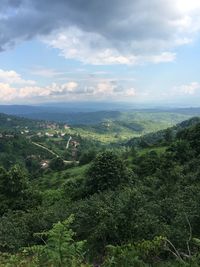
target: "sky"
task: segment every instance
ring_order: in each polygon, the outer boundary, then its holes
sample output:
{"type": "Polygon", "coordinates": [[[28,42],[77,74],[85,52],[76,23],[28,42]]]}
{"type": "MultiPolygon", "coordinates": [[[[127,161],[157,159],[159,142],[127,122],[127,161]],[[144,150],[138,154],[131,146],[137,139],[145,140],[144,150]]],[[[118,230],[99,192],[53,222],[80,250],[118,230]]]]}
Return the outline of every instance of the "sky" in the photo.
{"type": "Polygon", "coordinates": [[[76,0],[1,0],[0,9],[0,104],[36,104],[50,102],[99,101],[141,103],[160,105],[195,106],[200,106],[200,0],[76,0]]]}

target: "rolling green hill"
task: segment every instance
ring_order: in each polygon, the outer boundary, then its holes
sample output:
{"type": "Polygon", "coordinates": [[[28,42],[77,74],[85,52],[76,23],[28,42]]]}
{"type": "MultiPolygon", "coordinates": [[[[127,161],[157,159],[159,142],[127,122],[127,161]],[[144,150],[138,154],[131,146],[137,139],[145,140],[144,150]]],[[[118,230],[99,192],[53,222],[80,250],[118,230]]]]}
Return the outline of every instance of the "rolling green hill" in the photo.
{"type": "Polygon", "coordinates": [[[148,133],[154,132],[171,127],[178,123],[182,122],[184,120],[191,118],[191,115],[185,114],[174,113],[164,112],[121,112],[116,120],[115,118],[105,119],[101,123],[88,125],[79,125],[73,126],[73,129],[79,133],[83,137],[109,144],[110,143],[115,143],[122,142],[131,138],[132,137],[137,137],[142,136],[148,133]]]}
{"type": "Polygon", "coordinates": [[[143,147],[148,146],[154,146],[158,144],[159,145],[162,143],[172,141],[176,136],[177,132],[178,132],[186,128],[191,127],[194,125],[198,124],[200,122],[200,118],[198,117],[194,117],[190,119],[177,124],[173,126],[166,129],[155,132],[150,133],[142,136],[138,138],[138,137],[133,138],[129,140],[126,144],[128,146],[133,146],[137,147],[139,146],[143,147]],[[165,139],[170,139],[168,140],[165,139]]]}
{"type": "MultiPolygon", "coordinates": [[[[199,224],[200,218],[199,195],[200,185],[199,177],[200,169],[200,118],[193,118],[170,128],[144,137],[150,139],[147,147],[139,147],[135,150],[124,147],[120,149],[103,150],[94,157],[90,163],[76,166],[66,166],[61,170],[48,169],[44,172],[39,172],[33,177],[30,171],[28,177],[23,167],[11,166],[8,170],[0,169],[0,234],[0,265],[5,266],[47,266],[56,265],[61,254],[65,261],[72,258],[74,263],[79,258],[79,262],[74,266],[94,266],[97,262],[100,266],[107,267],[118,266],[122,267],[133,266],[145,267],[149,266],[164,267],[190,266],[199,267],[199,245],[200,239],[199,224]],[[71,249],[70,256],[62,253],[66,248],[71,249]],[[58,250],[58,243],[62,250],[58,250]]],[[[31,141],[24,137],[17,137],[9,141],[11,153],[16,145],[18,147],[16,157],[22,159],[20,152],[26,154],[27,149],[33,152],[33,147],[29,147],[31,141]]],[[[8,157],[12,157],[7,147],[8,157]]]]}

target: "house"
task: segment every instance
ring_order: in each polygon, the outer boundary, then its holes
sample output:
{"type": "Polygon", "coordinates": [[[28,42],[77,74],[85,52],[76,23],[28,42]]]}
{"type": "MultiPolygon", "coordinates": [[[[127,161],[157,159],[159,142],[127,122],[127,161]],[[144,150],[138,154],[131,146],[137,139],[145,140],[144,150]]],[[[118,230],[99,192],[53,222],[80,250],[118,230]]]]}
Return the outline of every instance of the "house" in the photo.
{"type": "Polygon", "coordinates": [[[44,134],[48,137],[54,137],[54,134],[52,134],[47,132],[44,134]]]}
{"type": "Polygon", "coordinates": [[[72,141],[70,142],[72,146],[77,147],[81,144],[80,143],[74,140],[70,140],[72,141]]]}
{"type": "Polygon", "coordinates": [[[38,131],[37,136],[41,137],[43,135],[41,134],[43,133],[39,132],[38,131]]]}
{"type": "Polygon", "coordinates": [[[41,168],[44,169],[48,168],[49,166],[49,160],[44,160],[40,162],[41,168]]]}

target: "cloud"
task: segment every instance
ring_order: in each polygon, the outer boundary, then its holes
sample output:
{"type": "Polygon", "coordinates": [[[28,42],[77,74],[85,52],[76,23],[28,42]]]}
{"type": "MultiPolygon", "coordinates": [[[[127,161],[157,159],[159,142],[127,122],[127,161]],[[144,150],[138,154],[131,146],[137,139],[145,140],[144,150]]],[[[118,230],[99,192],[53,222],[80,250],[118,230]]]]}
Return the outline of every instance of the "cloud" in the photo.
{"type": "Polygon", "coordinates": [[[105,38],[100,35],[96,33],[87,33],[81,30],[76,27],[69,27],[69,28],[57,33],[53,33],[47,37],[44,41],[48,45],[61,51],[61,55],[68,59],[75,59],[88,64],[130,64],[134,64],[137,60],[135,56],[129,55],[122,55],[117,49],[110,47],[105,38]]]}
{"type": "Polygon", "coordinates": [[[123,96],[124,97],[131,96],[135,96],[137,91],[133,88],[128,88],[119,84],[117,82],[109,81],[105,81],[107,80],[99,82],[94,82],[94,81],[90,84],[89,85],[79,84],[73,81],[67,83],[61,84],[54,83],[46,87],[29,87],[21,88],[19,92],[19,96],[22,97],[37,97],[35,96],[47,97],[68,96],[72,97],[73,96],[78,98],[91,97],[97,99],[100,97],[105,99],[110,96],[115,97],[123,96]]]}
{"type": "Polygon", "coordinates": [[[35,86],[30,87],[30,86],[20,88],[18,92],[18,97],[21,98],[25,98],[44,97],[49,97],[54,96],[65,95],[69,93],[71,93],[77,88],[78,84],[75,82],[67,82],[69,83],[61,84],[61,85],[54,83],[50,85],[45,87],[35,86]]]}
{"type": "Polygon", "coordinates": [[[103,80],[101,81],[93,82],[91,85],[87,86],[79,86],[78,90],[74,91],[73,93],[83,94],[88,97],[92,97],[96,99],[106,99],[111,97],[112,98],[119,98],[133,97],[137,96],[136,89],[123,84],[116,81],[103,80]]]}
{"type": "Polygon", "coordinates": [[[38,66],[39,67],[35,67],[30,70],[29,73],[36,76],[39,76],[47,78],[52,78],[52,77],[54,78],[58,76],[62,76],[66,74],[65,72],[54,70],[56,69],[51,69],[38,66]]]}
{"type": "Polygon", "coordinates": [[[191,83],[186,85],[182,85],[178,87],[176,87],[174,88],[176,92],[178,92],[182,94],[190,95],[194,95],[196,92],[200,90],[200,84],[197,82],[191,82],[191,83]]]}
{"type": "Polygon", "coordinates": [[[89,64],[141,64],[147,62],[157,63],[173,61],[175,57],[174,49],[178,46],[192,42],[196,35],[200,29],[200,20],[199,16],[200,4],[198,0],[136,0],[132,1],[128,0],[103,0],[99,1],[89,0],[85,1],[77,0],[45,0],[41,1],[37,0],[21,0],[15,1],[3,0],[0,15],[0,50],[4,50],[22,41],[39,37],[52,47],[60,50],[62,55],[67,58],[71,58],[89,64]]]}
{"type": "Polygon", "coordinates": [[[36,102],[46,100],[65,100],[69,98],[74,100],[95,99],[99,99],[116,98],[120,97],[124,98],[129,97],[136,97],[136,90],[123,82],[118,81],[114,80],[94,79],[88,82],[83,82],[79,83],[75,81],[70,81],[66,83],[53,83],[45,86],[41,86],[37,84],[30,84],[26,82],[22,79],[20,75],[13,71],[3,71],[0,73],[4,73],[8,74],[1,77],[7,82],[0,82],[0,102],[27,101],[36,102]],[[10,79],[10,84],[6,81],[10,79]]]}
{"type": "Polygon", "coordinates": [[[35,83],[35,81],[29,80],[25,80],[21,78],[21,75],[14,71],[13,70],[5,71],[1,69],[0,70],[0,81],[1,83],[18,84],[23,84],[34,85],[35,83]]]}
{"type": "Polygon", "coordinates": [[[49,36],[43,41],[52,47],[61,50],[61,55],[68,59],[75,59],[80,61],[84,63],[97,65],[112,64],[122,64],[131,65],[140,64],[146,62],[158,63],[163,62],[169,62],[174,60],[176,56],[175,53],[169,52],[163,52],[155,54],[151,54],[143,55],[141,53],[134,55],[132,51],[122,52],[117,49],[112,47],[102,36],[92,33],[86,33],[75,27],[71,27],[66,30],[58,33],[54,33],[49,36]],[[98,44],[95,47],[95,43],[98,44]]]}
{"type": "Polygon", "coordinates": [[[0,101],[9,101],[16,97],[17,90],[14,88],[10,87],[10,85],[5,83],[0,83],[0,101]]]}
{"type": "Polygon", "coordinates": [[[128,97],[132,97],[137,95],[135,88],[130,88],[126,90],[125,91],[125,95],[128,97]]]}

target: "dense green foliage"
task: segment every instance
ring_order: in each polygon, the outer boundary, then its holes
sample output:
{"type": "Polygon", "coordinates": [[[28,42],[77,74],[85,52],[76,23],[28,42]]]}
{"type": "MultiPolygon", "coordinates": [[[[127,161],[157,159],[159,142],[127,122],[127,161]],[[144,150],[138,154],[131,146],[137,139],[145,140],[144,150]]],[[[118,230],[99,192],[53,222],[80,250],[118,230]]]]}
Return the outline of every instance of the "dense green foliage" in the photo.
{"type": "Polygon", "coordinates": [[[87,173],[87,179],[86,184],[87,190],[91,193],[101,192],[108,189],[115,189],[120,185],[131,183],[131,171],[126,168],[126,167],[119,157],[112,152],[111,151],[107,151],[102,153],[98,155],[94,161],[92,163],[87,173]]]}
{"type": "MultiPolygon", "coordinates": [[[[156,266],[160,267],[179,266],[200,266],[200,174],[200,124],[198,119],[193,119],[176,126],[129,143],[136,145],[131,147],[114,147],[106,151],[104,146],[94,147],[88,151],[82,149],[80,166],[65,165],[63,159],[58,157],[52,157],[48,168],[44,170],[32,171],[30,161],[27,169],[27,157],[24,162],[20,154],[33,148],[30,140],[21,137],[17,139],[13,138],[9,140],[9,144],[23,140],[25,145],[16,153],[16,157],[19,161],[20,165],[13,164],[5,166],[1,160],[0,180],[0,266],[28,266],[32,267],[49,266],[69,266],[138,267],[156,266]]],[[[37,151],[30,151],[36,155],[41,154],[40,148],[36,146],[37,151]]],[[[9,158],[10,152],[5,147],[4,152],[9,158]]]]}

